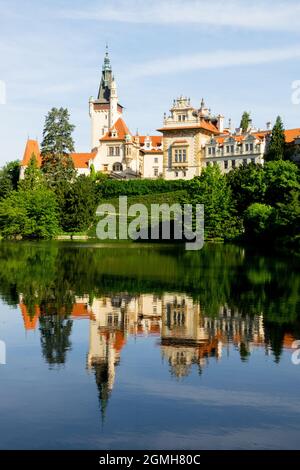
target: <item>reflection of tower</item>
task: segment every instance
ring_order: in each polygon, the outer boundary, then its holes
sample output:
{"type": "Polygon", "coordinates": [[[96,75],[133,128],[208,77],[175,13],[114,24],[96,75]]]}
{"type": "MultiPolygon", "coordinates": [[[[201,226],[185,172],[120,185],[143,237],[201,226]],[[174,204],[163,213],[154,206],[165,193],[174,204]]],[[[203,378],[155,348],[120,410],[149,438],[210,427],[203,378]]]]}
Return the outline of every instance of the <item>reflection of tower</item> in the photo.
{"type": "Polygon", "coordinates": [[[177,377],[182,377],[188,375],[191,368],[192,364],[197,364],[200,372],[203,365],[205,365],[207,357],[213,355],[218,356],[219,351],[218,344],[218,340],[215,336],[211,339],[204,327],[199,304],[194,303],[192,299],[184,295],[165,295],[163,305],[161,347],[163,357],[167,358],[171,368],[171,372],[177,377]]]}
{"type": "Polygon", "coordinates": [[[104,297],[99,299],[95,299],[91,307],[93,314],[90,323],[90,334],[88,360],[88,367],[94,370],[97,385],[99,392],[99,396],[102,418],[104,419],[107,403],[114,385],[115,377],[115,367],[119,364],[120,358],[120,351],[125,343],[124,320],[124,310],[122,307],[122,300],[120,296],[113,298],[104,297]]]}

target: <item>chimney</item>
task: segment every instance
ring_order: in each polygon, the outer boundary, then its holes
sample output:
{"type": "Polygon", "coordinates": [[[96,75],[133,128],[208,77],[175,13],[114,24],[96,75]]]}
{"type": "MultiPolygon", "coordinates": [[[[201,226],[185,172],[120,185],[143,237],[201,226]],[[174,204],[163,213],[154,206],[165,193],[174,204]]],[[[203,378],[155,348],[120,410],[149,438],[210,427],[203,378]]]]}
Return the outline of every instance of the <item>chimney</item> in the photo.
{"type": "Polygon", "coordinates": [[[219,114],[218,117],[217,115],[218,121],[217,126],[221,134],[222,133],[224,132],[224,116],[223,116],[219,114]]]}
{"type": "Polygon", "coordinates": [[[267,131],[271,130],[271,123],[269,120],[266,124],[266,130],[269,130],[267,131]]]}

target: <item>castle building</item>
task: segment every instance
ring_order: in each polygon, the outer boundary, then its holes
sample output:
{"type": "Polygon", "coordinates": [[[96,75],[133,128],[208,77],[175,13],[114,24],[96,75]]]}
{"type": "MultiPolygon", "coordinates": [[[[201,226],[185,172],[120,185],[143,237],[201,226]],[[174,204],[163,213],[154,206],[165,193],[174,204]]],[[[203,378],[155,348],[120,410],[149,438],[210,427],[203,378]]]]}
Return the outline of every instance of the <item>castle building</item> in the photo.
{"type": "Polygon", "coordinates": [[[96,100],[91,96],[89,103],[89,109],[91,121],[92,137],[92,151],[97,152],[93,162],[95,169],[116,178],[129,178],[142,177],[153,178],[162,176],[162,140],[160,136],[149,136],[132,135],[123,118],[123,109],[118,100],[117,86],[113,74],[108,52],[106,51],[102,72],[98,95],[96,100]]]}
{"type": "MultiPolygon", "coordinates": [[[[202,98],[200,108],[193,107],[189,98],[181,96],[174,100],[169,115],[164,115],[163,126],[156,130],[162,135],[152,135],[140,136],[137,131],[134,136],[130,131],[123,117],[124,108],[119,102],[117,86],[113,73],[108,51],[106,50],[97,98],[89,98],[89,113],[91,124],[91,151],[84,153],[72,153],[71,157],[78,175],[89,175],[92,169],[108,175],[112,178],[123,179],[139,178],[190,179],[201,174],[202,169],[210,165],[218,165],[224,174],[236,167],[250,163],[263,164],[271,132],[269,122],[265,131],[253,127],[251,121],[246,132],[239,129],[231,130],[231,124],[225,129],[223,114],[212,114],[202,98]]],[[[22,180],[31,157],[34,153],[40,166],[42,162],[38,141],[28,140],[21,165],[20,177],[22,180]]],[[[295,154],[295,159],[300,161],[300,128],[285,131],[286,142],[295,154]]]]}

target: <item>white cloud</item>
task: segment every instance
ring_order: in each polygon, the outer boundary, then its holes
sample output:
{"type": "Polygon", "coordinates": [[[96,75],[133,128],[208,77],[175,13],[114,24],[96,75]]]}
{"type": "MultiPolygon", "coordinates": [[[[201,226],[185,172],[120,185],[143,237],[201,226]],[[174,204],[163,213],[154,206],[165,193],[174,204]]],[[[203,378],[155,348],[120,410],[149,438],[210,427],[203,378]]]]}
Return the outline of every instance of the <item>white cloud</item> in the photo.
{"type": "Polygon", "coordinates": [[[91,7],[87,7],[83,10],[63,10],[61,15],[70,19],[80,19],[132,23],[175,24],[194,24],[211,26],[232,27],[251,29],[287,31],[299,32],[300,20],[300,4],[294,0],[277,1],[271,0],[257,0],[253,2],[246,2],[242,0],[229,0],[225,1],[217,0],[212,2],[208,0],[150,0],[146,2],[142,0],[112,0],[102,1],[91,7]]]}
{"type": "Polygon", "coordinates": [[[175,394],[173,385],[165,381],[155,382],[149,379],[144,379],[138,384],[123,380],[123,384],[130,390],[134,387],[135,393],[141,392],[144,396],[147,395],[157,396],[167,400],[176,400],[180,401],[184,399],[191,403],[198,403],[202,405],[218,407],[241,407],[254,408],[264,410],[272,410],[273,415],[282,413],[282,409],[293,414],[300,414],[297,397],[293,397],[285,396],[279,393],[275,393],[271,396],[267,393],[263,391],[257,391],[234,389],[234,384],[231,389],[214,388],[208,386],[194,387],[183,382],[177,389],[175,394]]]}
{"type": "Polygon", "coordinates": [[[129,67],[130,73],[126,72],[128,78],[135,77],[152,76],[166,74],[173,74],[189,70],[220,68],[225,67],[255,65],[270,63],[274,62],[291,60],[300,58],[300,45],[295,45],[290,47],[252,50],[216,50],[212,52],[208,52],[190,55],[186,55],[150,61],[134,65],[134,67],[129,67]]]}

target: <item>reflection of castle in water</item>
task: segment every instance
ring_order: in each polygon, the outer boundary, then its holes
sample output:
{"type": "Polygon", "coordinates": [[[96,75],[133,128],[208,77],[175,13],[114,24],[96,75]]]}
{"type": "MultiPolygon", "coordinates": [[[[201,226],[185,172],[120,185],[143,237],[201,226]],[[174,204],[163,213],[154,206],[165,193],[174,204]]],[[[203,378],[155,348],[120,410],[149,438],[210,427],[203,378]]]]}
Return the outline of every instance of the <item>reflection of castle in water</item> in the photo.
{"type": "MultiPolygon", "coordinates": [[[[263,315],[250,316],[244,315],[225,306],[220,307],[218,314],[211,318],[202,312],[199,303],[184,294],[165,293],[160,296],[149,294],[134,296],[119,294],[97,298],[90,302],[88,297],[77,298],[71,310],[70,319],[89,319],[90,324],[89,337],[89,348],[87,358],[87,367],[94,372],[99,394],[102,415],[104,415],[108,400],[114,385],[117,367],[120,362],[121,352],[129,336],[153,336],[159,337],[162,357],[169,364],[171,374],[179,378],[188,375],[195,366],[200,373],[210,359],[220,360],[224,351],[229,351],[229,344],[233,344],[239,351],[241,359],[245,361],[255,347],[264,347],[267,354],[270,354],[270,343],[266,338],[263,315]]],[[[43,316],[38,306],[33,306],[31,316],[22,298],[20,296],[20,307],[26,330],[34,329],[43,316]]],[[[52,357],[51,344],[60,350],[58,357],[64,360],[67,341],[58,347],[56,341],[48,337],[47,348],[47,357],[52,357]]],[[[282,345],[289,348],[294,338],[285,332],[282,345]]],[[[56,334],[55,329],[47,331],[47,335],[56,334]]],[[[58,332],[61,336],[61,327],[58,332]]]]}
{"type": "Polygon", "coordinates": [[[208,356],[216,355],[216,357],[221,356],[221,350],[222,344],[217,335],[212,338],[204,326],[204,320],[200,311],[200,305],[193,302],[193,300],[183,295],[166,295],[163,304],[162,319],[161,348],[163,357],[168,360],[173,375],[180,377],[188,375],[190,369],[193,364],[197,364],[200,372],[204,365],[208,356]]]}
{"type": "Polygon", "coordinates": [[[125,312],[123,300],[118,297],[108,298],[104,297],[93,301],[91,308],[90,330],[88,359],[87,362],[89,368],[94,370],[98,389],[102,415],[104,416],[106,405],[114,384],[115,378],[115,368],[119,363],[121,350],[125,342],[125,312]]]}

